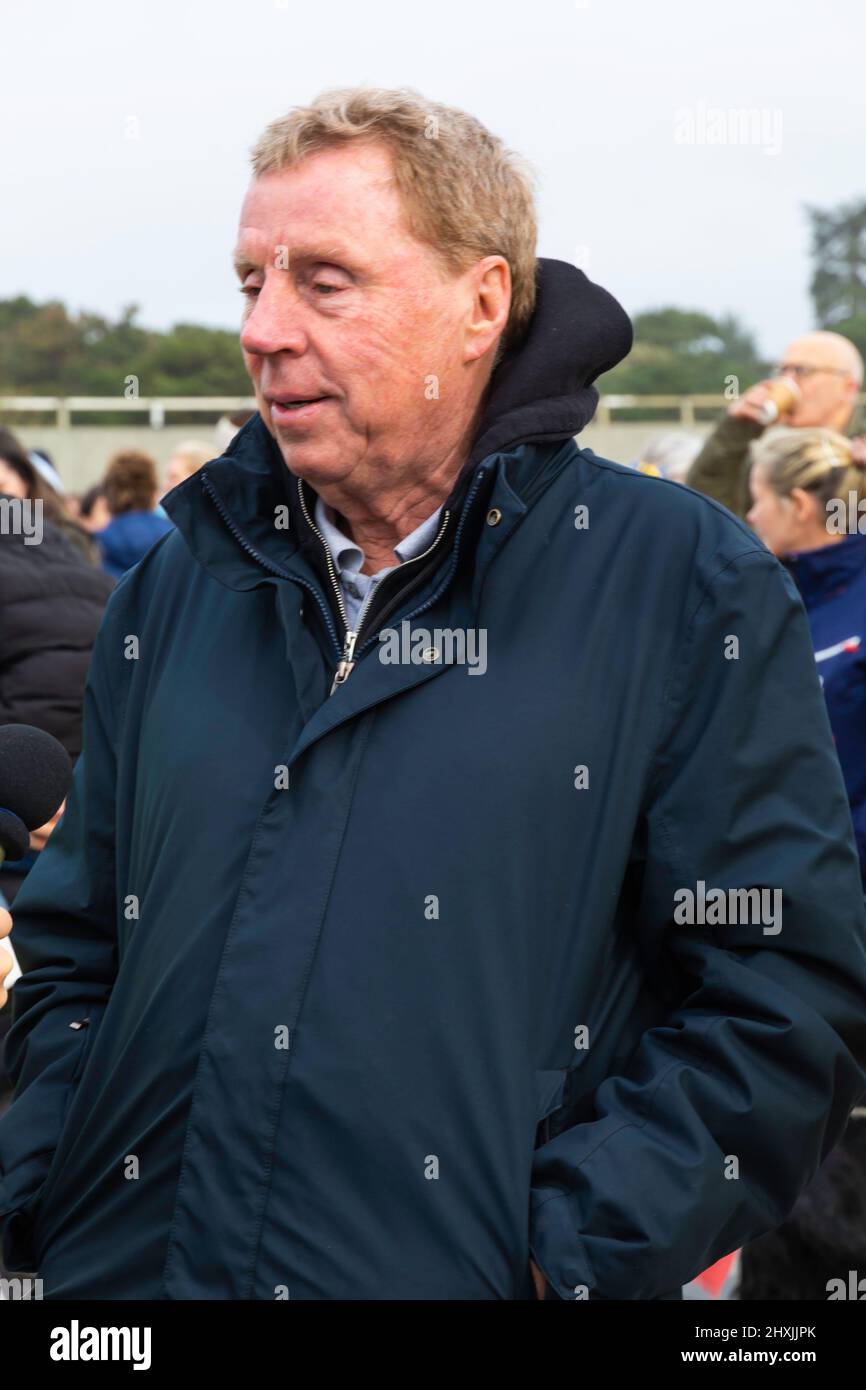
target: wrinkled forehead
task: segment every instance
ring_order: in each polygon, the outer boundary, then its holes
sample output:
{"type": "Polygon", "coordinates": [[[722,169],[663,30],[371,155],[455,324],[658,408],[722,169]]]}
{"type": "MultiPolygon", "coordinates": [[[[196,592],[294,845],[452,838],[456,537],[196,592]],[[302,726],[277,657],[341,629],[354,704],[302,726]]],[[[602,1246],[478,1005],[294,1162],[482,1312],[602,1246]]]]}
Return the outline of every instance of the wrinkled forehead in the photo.
{"type": "Polygon", "coordinates": [[[353,249],[407,234],[403,208],[394,178],[391,153],[382,146],[336,147],[310,154],[296,165],[255,176],[246,192],[239,215],[238,245],[242,250],[256,249],[257,243],[269,248],[278,243],[291,247],[320,241],[324,248],[350,255],[353,249]]]}

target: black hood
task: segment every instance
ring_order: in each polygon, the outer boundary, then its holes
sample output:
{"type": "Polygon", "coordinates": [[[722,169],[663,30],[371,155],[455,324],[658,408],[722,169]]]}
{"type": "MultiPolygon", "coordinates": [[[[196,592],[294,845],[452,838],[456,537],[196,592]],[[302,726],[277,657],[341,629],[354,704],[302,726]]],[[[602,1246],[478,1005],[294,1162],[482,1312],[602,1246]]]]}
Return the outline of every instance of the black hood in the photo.
{"type": "Polygon", "coordinates": [[[483,416],[471,453],[470,464],[474,464],[492,452],[530,440],[557,440],[575,436],[589,423],[597,407],[598,393],[593,384],[598,376],[611,369],[629,353],[634,338],[631,320],[611,293],[591,282],[581,269],[560,260],[539,258],[537,262],[537,299],[534,314],[522,341],[503,356],[489,383],[483,416]]]}

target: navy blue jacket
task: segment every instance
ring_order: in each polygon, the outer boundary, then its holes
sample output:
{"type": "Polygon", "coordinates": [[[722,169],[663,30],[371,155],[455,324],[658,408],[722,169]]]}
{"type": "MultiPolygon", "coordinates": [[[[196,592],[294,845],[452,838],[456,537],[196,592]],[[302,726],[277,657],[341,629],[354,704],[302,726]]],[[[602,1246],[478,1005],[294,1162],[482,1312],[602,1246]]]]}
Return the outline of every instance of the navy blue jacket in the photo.
{"type": "Polygon", "coordinates": [[[604,460],[573,442],[595,407],[594,377],[626,352],[631,331],[617,304],[573,267],[543,261],[540,300],[527,340],[503,360],[438,545],[382,581],[350,676],[330,694],[345,635],[321,543],[310,528],[314,492],[289,474],[260,417],[165,501],[176,526],[115,589],[95,648],[86,703],[85,743],[64,818],[16,900],[15,940],[22,967],[7,1055],[16,1097],[0,1124],[0,1207],[8,1267],[40,1272],[46,1297],[531,1300],[530,1254],[559,1299],[667,1298],[714,1260],[781,1222],[836,1140],[866,1082],[866,924],[850,815],[800,599],[789,576],[748,529],[708,498],[604,460]],[[698,886],[780,890],[784,925],[770,934],[758,921],[680,923],[676,895],[698,886]],[[427,659],[388,664],[377,632],[407,621],[427,659]],[[485,630],[488,669],[475,675],[442,631],[485,630]]]}
{"type": "Polygon", "coordinates": [[[866,536],[855,534],[821,548],[788,556],[786,562],[794,577],[806,607],[819,672],[832,729],[848,793],[860,857],[862,880],[866,890],[866,536]]]}

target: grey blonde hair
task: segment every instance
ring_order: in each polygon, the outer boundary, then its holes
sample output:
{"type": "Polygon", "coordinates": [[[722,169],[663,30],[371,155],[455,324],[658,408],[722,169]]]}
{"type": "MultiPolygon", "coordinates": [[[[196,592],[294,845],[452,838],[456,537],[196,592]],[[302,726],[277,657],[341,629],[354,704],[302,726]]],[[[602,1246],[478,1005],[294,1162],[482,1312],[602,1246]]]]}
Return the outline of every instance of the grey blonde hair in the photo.
{"type": "Polygon", "coordinates": [[[404,207],[409,233],[438,253],[444,265],[456,275],[487,255],[501,255],[509,264],[513,284],[508,322],[500,339],[497,354],[521,340],[535,308],[537,223],[531,167],[474,117],[458,109],[430,101],[411,89],[356,88],[326,90],[307,106],[298,106],[268,126],[250,152],[255,177],[295,165],[314,152],[354,141],[384,144],[392,154],[396,185],[404,207]]]}
{"type": "Polygon", "coordinates": [[[788,497],[795,487],[813,493],[823,509],[831,501],[838,500],[846,502],[851,491],[857,493],[859,499],[866,497],[866,469],[854,463],[851,441],[840,433],[826,428],[796,428],[779,426],[768,431],[749,446],[750,465],[760,467],[765,481],[781,497],[788,497]]]}
{"type": "Polygon", "coordinates": [[[186,476],[190,476],[214,458],[214,451],[212,446],[202,441],[192,439],[181,442],[172,450],[171,459],[182,459],[186,470],[186,476]]]}

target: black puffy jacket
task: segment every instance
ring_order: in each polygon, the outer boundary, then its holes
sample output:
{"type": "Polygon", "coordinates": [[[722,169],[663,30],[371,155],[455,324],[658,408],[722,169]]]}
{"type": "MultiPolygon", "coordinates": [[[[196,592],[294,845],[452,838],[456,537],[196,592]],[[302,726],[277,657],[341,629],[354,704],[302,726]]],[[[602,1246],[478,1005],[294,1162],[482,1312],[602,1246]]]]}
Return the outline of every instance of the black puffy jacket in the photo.
{"type": "Polygon", "coordinates": [[[81,752],[82,702],[91,649],[113,581],[81,557],[57,527],[45,521],[41,541],[37,544],[0,527],[0,723],[30,723],[57,737],[74,760],[81,752]]]}

